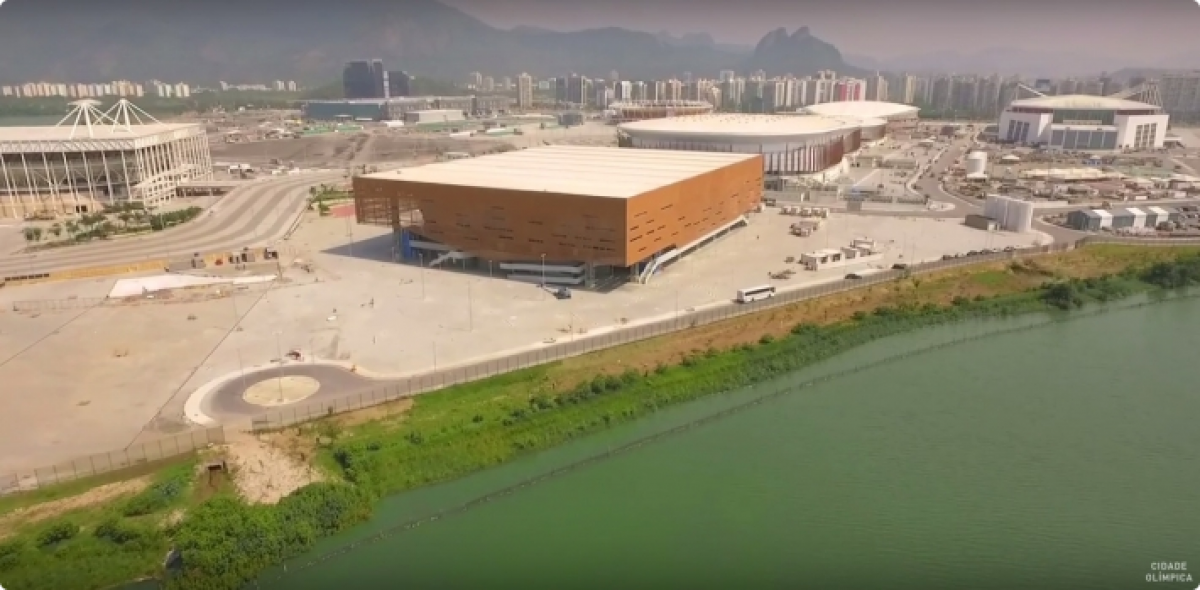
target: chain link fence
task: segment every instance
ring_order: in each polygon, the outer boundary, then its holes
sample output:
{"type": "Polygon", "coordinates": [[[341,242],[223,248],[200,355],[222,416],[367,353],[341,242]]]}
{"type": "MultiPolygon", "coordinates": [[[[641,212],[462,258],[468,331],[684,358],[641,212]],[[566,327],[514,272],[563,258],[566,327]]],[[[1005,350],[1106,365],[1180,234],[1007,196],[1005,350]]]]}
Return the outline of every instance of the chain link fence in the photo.
{"type": "Polygon", "coordinates": [[[256,417],[250,422],[194,431],[130,447],[126,450],[100,454],[24,473],[0,475],[0,494],[33,489],[190,453],[211,444],[225,443],[226,428],[258,432],[275,430],[325,417],[377,406],[426,392],[560,360],[813,299],[889,282],[902,278],[984,263],[1018,259],[1068,251],[1091,244],[1168,245],[1200,245],[1200,239],[1164,239],[1090,236],[1077,241],[910,265],[904,269],[887,270],[858,279],[843,279],[824,284],[781,290],[772,298],[741,304],[732,301],[703,309],[677,312],[673,317],[629,325],[606,334],[570,336],[566,341],[548,343],[538,349],[430,372],[419,376],[320,402],[295,406],[256,417]]]}
{"type": "Polygon", "coordinates": [[[43,487],[129,468],[146,463],[164,460],[194,452],[213,444],[225,443],[225,430],[221,426],[208,429],[192,431],[140,444],[131,445],[127,449],[98,454],[20,473],[0,475],[0,495],[16,492],[34,490],[43,487]]]}
{"type": "Polygon", "coordinates": [[[32,312],[55,311],[92,308],[103,304],[107,298],[71,298],[65,299],[22,300],[12,302],[12,312],[32,312]]]}

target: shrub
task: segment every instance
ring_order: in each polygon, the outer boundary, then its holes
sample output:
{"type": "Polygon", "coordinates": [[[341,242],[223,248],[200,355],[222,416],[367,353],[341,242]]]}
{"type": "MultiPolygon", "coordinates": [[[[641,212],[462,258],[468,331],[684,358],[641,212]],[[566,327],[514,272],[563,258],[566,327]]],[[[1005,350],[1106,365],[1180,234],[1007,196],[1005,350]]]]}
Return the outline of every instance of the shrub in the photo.
{"type": "Polygon", "coordinates": [[[166,508],[181,496],[188,486],[190,473],[180,473],[152,485],[128,500],[122,510],[123,515],[129,517],[148,515],[166,508]]]}
{"type": "Polygon", "coordinates": [[[4,542],[0,542],[0,571],[4,571],[15,567],[20,561],[21,554],[25,549],[25,545],[19,538],[4,542]]]}
{"type": "Polygon", "coordinates": [[[144,538],[144,531],[137,527],[126,522],[122,522],[114,517],[103,522],[96,527],[93,533],[95,537],[120,545],[124,545],[138,541],[144,538]]]}
{"type": "Polygon", "coordinates": [[[769,334],[764,334],[759,340],[759,345],[766,345],[771,344],[775,340],[773,336],[769,334]]]}
{"type": "Polygon", "coordinates": [[[37,545],[42,548],[48,548],[73,538],[77,535],[79,528],[75,523],[67,521],[60,521],[43,530],[37,537],[37,545]]]}

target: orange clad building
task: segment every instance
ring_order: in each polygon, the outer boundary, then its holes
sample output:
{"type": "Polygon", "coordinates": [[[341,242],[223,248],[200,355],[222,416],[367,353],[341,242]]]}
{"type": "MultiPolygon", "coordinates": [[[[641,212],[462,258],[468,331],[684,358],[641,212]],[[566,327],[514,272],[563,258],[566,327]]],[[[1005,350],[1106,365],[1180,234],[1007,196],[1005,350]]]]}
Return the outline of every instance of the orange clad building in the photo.
{"type": "Polygon", "coordinates": [[[745,214],[757,207],[762,198],[763,166],[760,155],[566,146],[527,149],[356,177],[353,182],[358,223],[392,226],[397,232],[396,255],[428,265],[498,265],[512,278],[536,278],[564,284],[582,284],[604,276],[640,276],[684,251],[745,221],[745,214]]]}

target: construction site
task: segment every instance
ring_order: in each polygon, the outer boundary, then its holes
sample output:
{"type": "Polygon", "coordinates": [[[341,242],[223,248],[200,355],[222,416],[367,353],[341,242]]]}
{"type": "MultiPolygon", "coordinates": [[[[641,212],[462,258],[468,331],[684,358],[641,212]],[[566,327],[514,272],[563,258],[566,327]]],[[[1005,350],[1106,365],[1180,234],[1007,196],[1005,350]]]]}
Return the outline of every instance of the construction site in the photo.
{"type": "Polygon", "coordinates": [[[1137,201],[1193,198],[1200,194],[1200,177],[1194,171],[1162,154],[1092,154],[1084,152],[1060,152],[1025,148],[1017,149],[980,145],[956,161],[945,181],[946,188],[953,193],[981,199],[988,194],[1000,194],[1068,204],[1113,201],[1137,201]]]}

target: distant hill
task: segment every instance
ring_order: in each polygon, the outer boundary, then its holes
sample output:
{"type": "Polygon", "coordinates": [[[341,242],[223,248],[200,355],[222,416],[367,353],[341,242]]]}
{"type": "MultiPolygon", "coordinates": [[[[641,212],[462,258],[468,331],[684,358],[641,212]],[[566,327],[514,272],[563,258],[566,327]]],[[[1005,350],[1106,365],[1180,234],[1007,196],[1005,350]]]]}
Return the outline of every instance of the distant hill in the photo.
{"type": "Polygon", "coordinates": [[[808,27],[801,27],[789,35],[786,29],[780,28],[770,32],[760,40],[751,56],[743,62],[742,70],[746,71],[763,70],[772,75],[786,73],[801,75],[810,75],[822,70],[832,70],[842,74],[857,76],[868,74],[866,70],[847,64],[836,47],[812,35],[808,27]]]}
{"type": "Polygon", "coordinates": [[[383,58],[387,67],[435,78],[461,80],[471,70],[511,76],[526,71],[537,76],[579,74],[602,77],[614,69],[627,78],[662,78],[688,71],[708,77],[723,69],[766,70],[772,74],[810,74],[820,69],[848,71],[837,49],[801,29],[794,35],[772,31],[754,50],[718,44],[705,33],[679,37],[615,28],[559,32],[529,27],[501,30],[436,0],[264,0],[249,2],[238,0],[109,0],[81,3],[77,0],[7,0],[0,8],[0,50],[3,81],[147,79],[182,80],[206,83],[289,79],[318,84],[338,75],[345,60],[383,58]]]}

